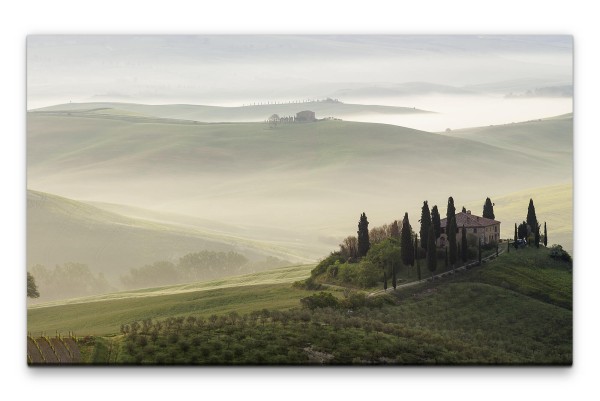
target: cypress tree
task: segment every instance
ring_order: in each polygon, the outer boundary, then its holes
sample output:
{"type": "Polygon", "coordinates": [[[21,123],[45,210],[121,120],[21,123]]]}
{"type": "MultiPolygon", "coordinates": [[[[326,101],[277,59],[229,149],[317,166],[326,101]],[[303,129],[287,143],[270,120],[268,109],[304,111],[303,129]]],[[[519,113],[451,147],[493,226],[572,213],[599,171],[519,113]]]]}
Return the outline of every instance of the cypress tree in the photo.
{"type": "Polygon", "coordinates": [[[451,217],[454,218],[455,216],[455,212],[454,201],[452,197],[449,197],[448,199],[447,212],[446,216],[447,220],[447,227],[448,225],[451,217]]]}
{"type": "Polygon", "coordinates": [[[519,249],[516,247],[518,247],[517,242],[518,236],[517,225],[515,222],[514,235],[514,244],[513,242],[515,249],[519,249]]]}
{"type": "Polygon", "coordinates": [[[445,254],[444,265],[446,271],[448,267],[448,247],[445,247],[445,254]]]}
{"type": "Polygon", "coordinates": [[[534,240],[536,248],[539,248],[540,242],[540,228],[539,224],[535,226],[535,231],[534,236],[535,234],[534,240]]]}
{"type": "Polygon", "coordinates": [[[545,247],[547,247],[547,233],[546,222],[544,222],[544,242],[543,242],[545,247]]]}
{"type": "Polygon", "coordinates": [[[495,217],[493,209],[493,205],[489,197],[487,197],[483,207],[483,210],[482,217],[491,219],[495,219],[495,217]]]}
{"type": "Polygon", "coordinates": [[[370,247],[369,236],[368,224],[369,224],[365,213],[363,212],[360,217],[357,234],[358,234],[358,257],[362,257],[366,255],[370,247]]]}
{"type": "Polygon", "coordinates": [[[454,270],[457,259],[457,243],[456,234],[457,230],[455,217],[452,217],[449,223],[447,231],[448,231],[449,252],[449,262],[453,270],[454,270]]]}
{"type": "Polygon", "coordinates": [[[415,253],[414,257],[416,262],[416,267],[418,279],[420,282],[421,278],[421,274],[419,261],[418,246],[418,239],[417,234],[415,234],[414,249],[415,253]]]}
{"type": "Polygon", "coordinates": [[[465,226],[463,225],[462,229],[461,242],[461,258],[463,263],[466,263],[468,258],[468,250],[467,235],[465,226]]]}
{"type": "Polygon", "coordinates": [[[465,207],[463,205],[462,209],[462,213],[466,213],[467,211],[465,207]]]}
{"type": "Polygon", "coordinates": [[[387,291],[387,277],[385,269],[384,270],[383,275],[384,287],[384,291],[387,291]]]}
{"type": "Polygon", "coordinates": [[[435,240],[437,241],[441,234],[441,220],[437,205],[434,205],[431,211],[431,224],[433,225],[435,240]]]}
{"type": "Polygon", "coordinates": [[[434,227],[430,227],[430,231],[428,236],[429,242],[426,253],[427,257],[426,259],[427,263],[427,267],[431,274],[433,281],[434,273],[437,267],[437,258],[434,239],[433,228],[434,227]]]}
{"type": "Polygon", "coordinates": [[[529,227],[529,229],[528,234],[534,230],[536,229],[538,223],[537,222],[536,214],[534,205],[532,199],[530,199],[527,215],[526,222],[529,227]]]}
{"type": "Polygon", "coordinates": [[[421,247],[425,250],[427,245],[429,228],[431,224],[431,217],[429,208],[428,201],[424,201],[423,204],[420,222],[421,223],[420,227],[421,247]]]}
{"type": "Polygon", "coordinates": [[[414,260],[414,255],[415,249],[413,249],[412,234],[412,230],[409,221],[408,213],[405,213],[402,224],[401,233],[401,258],[404,265],[409,266],[413,264],[414,260]]]}

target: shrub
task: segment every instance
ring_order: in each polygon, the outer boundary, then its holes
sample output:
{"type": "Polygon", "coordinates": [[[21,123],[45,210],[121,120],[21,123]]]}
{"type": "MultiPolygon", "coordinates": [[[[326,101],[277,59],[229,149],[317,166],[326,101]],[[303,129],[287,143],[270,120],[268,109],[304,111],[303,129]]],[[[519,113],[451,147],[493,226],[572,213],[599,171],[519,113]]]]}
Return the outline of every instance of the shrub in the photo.
{"type": "Polygon", "coordinates": [[[358,266],[357,279],[357,283],[364,288],[376,286],[379,281],[380,283],[382,276],[381,269],[371,262],[362,260],[358,266]]]}
{"type": "Polygon", "coordinates": [[[317,276],[322,274],[326,272],[328,267],[334,265],[336,262],[341,263],[345,262],[344,258],[341,256],[340,252],[332,252],[329,256],[322,260],[311,272],[311,277],[317,276]]]}
{"type": "Polygon", "coordinates": [[[572,265],[572,259],[569,253],[563,249],[561,245],[554,244],[550,249],[550,253],[549,255],[551,258],[569,263],[569,265],[572,265]]]}
{"type": "Polygon", "coordinates": [[[326,292],[319,292],[318,294],[314,294],[308,297],[302,298],[300,301],[303,306],[309,309],[313,310],[317,308],[332,307],[338,307],[339,303],[337,299],[330,293],[326,292]]]}

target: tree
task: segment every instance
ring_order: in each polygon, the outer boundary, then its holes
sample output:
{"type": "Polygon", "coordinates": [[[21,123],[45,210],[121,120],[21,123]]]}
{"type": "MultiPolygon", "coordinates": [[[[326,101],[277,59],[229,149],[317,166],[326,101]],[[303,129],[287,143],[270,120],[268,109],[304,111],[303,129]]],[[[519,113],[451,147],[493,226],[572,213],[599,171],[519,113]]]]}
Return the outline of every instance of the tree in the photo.
{"type": "Polygon", "coordinates": [[[392,285],[394,289],[395,290],[396,290],[397,284],[397,273],[396,264],[392,264],[392,285]]]}
{"type": "Polygon", "coordinates": [[[463,225],[462,229],[461,242],[461,258],[463,263],[466,263],[468,258],[468,252],[467,235],[465,226],[463,225]]]}
{"type": "Polygon", "coordinates": [[[467,213],[467,211],[465,207],[463,205],[462,209],[462,213],[467,213]]]}
{"type": "Polygon", "coordinates": [[[441,233],[441,221],[440,216],[437,205],[434,205],[434,206],[431,211],[431,222],[433,226],[434,230],[434,235],[436,240],[440,237],[441,233]]]}
{"type": "Polygon", "coordinates": [[[383,275],[384,287],[384,291],[387,291],[387,277],[386,272],[384,269],[383,275]]]}
{"type": "Polygon", "coordinates": [[[495,217],[493,209],[494,204],[491,201],[489,197],[487,197],[483,207],[483,210],[482,217],[490,219],[495,219],[495,217]]]}
{"type": "Polygon", "coordinates": [[[358,239],[354,236],[349,236],[343,240],[343,241],[340,245],[340,253],[343,258],[347,259],[351,259],[357,257],[358,253],[358,239]]]}
{"type": "Polygon", "coordinates": [[[40,295],[35,282],[34,276],[28,272],[27,273],[27,297],[30,298],[38,298],[40,295]]]}
{"type": "Polygon", "coordinates": [[[449,252],[449,262],[453,270],[455,269],[455,264],[457,260],[457,243],[456,236],[457,230],[455,217],[452,217],[449,222],[447,229],[449,252]]]}
{"type": "Polygon", "coordinates": [[[545,247],[547,247],[547,233],[546,222],[544,222],[544,240],[543,242],[545,247]]]}
{"type": "Polygon", "coordinates": [[[360,217],[357,234],[358,234],[358,243],[357,256],[362,257],[366,255],[370,247],[369,237],[368,222],[366,214],[363,212],[360,217]]]}
{"type": "Polygon", "coordinates": [[[536,228],[538,224],[536,216],[535,208],[532,199],[530,199],[527,215],[526,222],[529,228],[527,235],[529,235],[536,228]]]}
{"type": "Polygon", "coordinates": [[[427,268],[431,273],[432,279],[433,281],[434,273],[437,267],[437,257],[435,244],[434,239],[433,227],[431,225],[429,234],[428,232],[428,237],[429,243],[427,248],[426,257],[427,268]]]}
{"type": "Polygon", "coordinates": [[[429,227],[431,226],[431,217],[429,208],[428,201],[424,201],[422,209],[420,222],[421,224],[420,228],[421,244],[422,249],[426,249],[428,238],[429,227]]]}
{"type": "Polygon", "coordinates": [[[448,255],[448,246],[447,248],[446,246],[445,251],[444,266],[446,270],[447,270],[449,263],[448,258],[449,260],[448,255]]]}
{"type": "Polygon", "coordinates": [[[535,235],[534,240],[536,248],[539,248],[540,242],[540,227],[538,223],[535,228],[534,235],[535,235]]]}
{"type": "Polygon", "coordinates": [[[412,230],[409,221],[408,213],[405,213],[402,224],[401,235],[401,258],[404,265],[408,266],[412,266],[414,262],[414,255],[415,249],[413,249],[412,234],[412,230]]]}
{"type": "Polygon", "coordinates": [[[419,261],[418,252],[418,238],[416,233],[415,235],[414,248],[414,252],[415,252],[414,256],[416,263],[416,267],[418,279],[420,282],[421,278],[421,274],[419,261]]]}
{"type": "Polygon", "coordinates": [[[517,233],[519,239],[527,239],[529,232],[528,226],[527,222],[523,221],[518,227],[517,233]]]}
{"type": "Polygon", "coordinates": [[[517,249],[518,231],[517,225],[515,222],[514,233],[514,241],[513,243],[515,248],[517,249]]]}
{"type": "Polygon", "coordinates": [[[455,212],[454,201],[452,197],[449,197],[448,199],[447,212],[446,216],[447,220],[447,227],[448,225],[451,217],[454,218],[455,216],[455,212]]]}
{"type": "Polygon", "coordinates": [[[396,220],[391,224],[390,231],[390,235],[392,238],[396,238],[399,239],[400,237],[400,231],[397,220],[396,220]]]}

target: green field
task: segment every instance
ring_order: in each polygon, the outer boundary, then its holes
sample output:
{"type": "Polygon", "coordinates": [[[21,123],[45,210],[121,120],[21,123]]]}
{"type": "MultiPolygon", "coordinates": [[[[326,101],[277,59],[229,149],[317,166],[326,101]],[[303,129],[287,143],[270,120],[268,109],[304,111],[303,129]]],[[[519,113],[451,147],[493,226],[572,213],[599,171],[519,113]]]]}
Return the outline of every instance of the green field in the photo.
{"type": "MultiPolygon", "coordinates": [[[[271,273],[235,278],[229,282],[204,284],[203,290],[189,292],[173,287],[170,294],[139,297],[133,295],[119,299],[59,305],[53,307],[28,309],[28,328],[35,336],[37,331],[76,330],[76,334],[111,335],[96,338],[94,344],[82,345],[82,352],[90,363],[241,364],[369,363],[382,364],[572,364],[572,278],[571,265],[550,259],[548,249],[527,248],[502,254],[499,258],[476,268],[437,280],[380,295],[383,302],[380,306],[362,307],[358,303],[349,313],[347,308],[301,309],[299,299],[316,293],[292,287],[290,283],[249,285],[243,283],[292,280],[308,276],[311,266],[279,269],[271,273]]],[[[337,289],[334,296],[341,302],[345,298],[337,289]]],[[[168,289],[147,290],[158,293],[168,289]]]]}
{"type": "Polygon", "coordinates": [[[120,325],[134,320],[150,318],[162,318],[192,314],[203,316],[227,313],[233,310],[244,313],[265,308],[281,309],[297,306],[300,298],[307,295],[307,291],[291,288],[291,283],[308,277],[314,265],[305,265],[282,268],[258,273],[219,280],[102,295],[30,306],[28,310],[28,331],[36,335],[43,331],[49,333],[74,331],[78,336],[91,335],[106,335],[118,333],[120,325]]]}

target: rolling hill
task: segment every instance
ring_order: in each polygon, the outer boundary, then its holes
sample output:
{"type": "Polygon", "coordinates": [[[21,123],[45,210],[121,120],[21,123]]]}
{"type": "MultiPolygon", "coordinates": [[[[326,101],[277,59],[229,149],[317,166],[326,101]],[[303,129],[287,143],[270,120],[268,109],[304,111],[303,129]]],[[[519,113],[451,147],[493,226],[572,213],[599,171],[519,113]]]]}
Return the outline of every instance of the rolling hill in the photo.
{"type": "MultiPolygon", "coordinates": [[[[28,266],[40,264],[50,267],[67,262],[77,262],[87,264],[93,272],[102,273],[114,283],[119,276],[126,273],[132,268],[136,268],[161,260],[176,261],[185,254],[205,250],[238,252],[253,260],[264,259],[267,255],[289,260],[307,260],[292,250],[285,247],[283,240],[278,244],[275,239],[267,243],[215,230],[217,226],[214,222],[211,230],[198,225],[170,224],[136,218],[128,217],[92,206],[88,204],[41,192],[29,190],[27,194],[27,258],[28,266]]],[[[221,271],[219,276],[228,276],[239,273],[239,271],[221,271]]],[[[232,233],[232,228],[224,227],[228,232],[232,233]]]]}
{"type": "Polygon", "coordinates": [[[532,122],[470,129],[438,134],[391,125],[336,121],[281,125],[274,129],[263,123],[205,123],[143,115],[114,109],[109,113],[30,112],[27,116],[27,187],[35,190],[28,193],[28,266],[38,263],[48,266],[72,261],[88,264],[93,271],[113,280],[130,269],[161,260],[173,261],[187,253],[203,250],[234,250],[254,260],[269,255],[296,262],[315,261],[335,249],[344,237],[355,233],[359,215],[366,212],[372,227],[391,222],[408,211],[413,228],[417,226],[422,202],[426,199],[443,213],[448,196],[453,196],[458,207],[468,204],[477,214],[487,195],[497,204],[497,217],[503,222],[501,237],[512,237],[512,226],[523,219],[529,197],[534,197],[540,221],[548,221],[551,240],[572,251],[572,186],[572,115],[532,122]],[[567,185],[557,190],[552,185],[567,185]]]}
{"type": "Polygon", "coordinates": [[[73,103],[50,106],[31,111],[38,112],[62,114],[68,113],[86,116],[114,116],[119,115],[133,117],[150,117],[207,122],[257,122],[264,121],[272,115],[277,114],[281,116],[295,116],[297,112],[304,110],[310,110],[315,112],[317,118],[333,117],[342,118],[356,114],[405,114],[426,113],[430,112],[413,108],[377,105],[352,104],[332,101],[305,101],[297,103],[266,104],[232,107],[180,104],[156,105],[105,102],[83,103],[73,103]]]}

